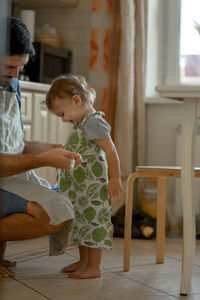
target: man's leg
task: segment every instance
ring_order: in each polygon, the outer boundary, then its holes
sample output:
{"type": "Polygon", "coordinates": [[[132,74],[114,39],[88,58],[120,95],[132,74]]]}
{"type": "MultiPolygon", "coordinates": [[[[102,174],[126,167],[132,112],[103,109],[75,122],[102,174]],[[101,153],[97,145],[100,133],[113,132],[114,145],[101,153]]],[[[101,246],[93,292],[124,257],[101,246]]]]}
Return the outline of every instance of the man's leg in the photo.
{"type": "Polygon", "coordinates": [[[50,234],[58,231],[63,227],[64,223],[54,226],[49,224],[50,218],[40,205],[34,202],[28,202],[27,207],[27,213],[18,213],[10,215],[1,219],[0,220],[0,241],[12,241],[19,240],[30,239],[42,236],[46,234],[50,234]]]}
{"type": "MultiPolygon", "coordinates": [[[[6,241],[12,241],[19,240],[30,239],[42,236],[48,234],[54,233],[60,230],[64,224],[64,223],[55,226],[49,224],[50,218],[40,205],[34,202],[28,202],[27,207],[27,213],[18,213],[9,215],[0,219],[0,247],[5,249],[5,245],[6,241]]],[[[14,275],[13,272],[9,273],[10,272],[3,264],[0,260],[0,277],[9,277],[14,275]],[[7,271],[9,272],[5,272],[5,268],[7,271]]],[[[3,253],[2,255],[2,261],[3,259],[3,253]]]]}
{"type": "Polygon", "coordinates": [[[14,276],[14,272],[13,272],[7,267],[12,267],[16,266],[16,262],[13,263],[4,259],[4,254],[6,247],[6,243],[0,241],[0,278],[5,277],[5,278],[12,277],[14,276]]]}

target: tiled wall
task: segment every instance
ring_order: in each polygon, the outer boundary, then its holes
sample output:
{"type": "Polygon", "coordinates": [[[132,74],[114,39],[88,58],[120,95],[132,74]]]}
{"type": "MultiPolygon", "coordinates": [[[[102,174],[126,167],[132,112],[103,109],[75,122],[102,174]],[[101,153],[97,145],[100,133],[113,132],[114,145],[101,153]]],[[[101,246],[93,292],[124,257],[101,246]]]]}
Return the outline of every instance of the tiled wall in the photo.
{"type": "Polygon", "coordinates": [[[72,50],[73,54],[72,72],[75,74],[80,74],[84,76],[88,79],[89,73],[89,65],[90,43],[90,38],[92,2],[91,0],[78,0],[78,4],[74,7],[70,7],[53,9],[40,9],[36,10],[36,28],[40,28],[46,23],[56,28],[57,32],[61,37],[63,42],[62,46],[71,50],[72,50]]]}

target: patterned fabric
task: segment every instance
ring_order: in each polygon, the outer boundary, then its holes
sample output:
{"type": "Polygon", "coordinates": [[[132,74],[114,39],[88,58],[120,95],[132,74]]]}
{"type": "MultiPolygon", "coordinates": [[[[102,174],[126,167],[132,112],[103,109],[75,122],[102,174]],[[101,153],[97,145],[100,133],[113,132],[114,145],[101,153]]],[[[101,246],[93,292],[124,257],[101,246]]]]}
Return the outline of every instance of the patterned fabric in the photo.
{"type": "Polygon", "coordinates": [[[74,127],[72,132],[67,141],[65,148],[65,150],[79,152],[82,156],[83,162],[72,170],[68,171],[62,169],[60,176],[60,188],[71,201],[74,207],[75,215],[75,221],[71,238],[72,242],[79,245],[83,245],[94,248],[107,249],[111,249],[112,245],[113,230],[113,226],[111,222],[111,200],[108,195],[107,191],[108,177],[107,164],[104,151],[94,142],[90,139],[102,139],[109,138],[110,134],[110,125],[102,118],[103,112],[95,112],[90,115],[85,117],[79,125],[74,127]]]}

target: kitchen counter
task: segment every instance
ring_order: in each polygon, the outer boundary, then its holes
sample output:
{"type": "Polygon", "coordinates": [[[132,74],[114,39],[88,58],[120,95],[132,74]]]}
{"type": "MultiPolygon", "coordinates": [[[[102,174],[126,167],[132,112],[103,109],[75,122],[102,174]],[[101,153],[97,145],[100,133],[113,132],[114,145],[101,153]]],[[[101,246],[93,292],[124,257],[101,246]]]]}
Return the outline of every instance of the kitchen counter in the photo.
{"type": "Polygon", "coordinates": [[[50,87],[50,84],[40,83],[36,82],[24,81],[20,81],[20,85],[21,89],[25,90],[29,90],[34,91],[43,92],[47,93],[50,87]]]}

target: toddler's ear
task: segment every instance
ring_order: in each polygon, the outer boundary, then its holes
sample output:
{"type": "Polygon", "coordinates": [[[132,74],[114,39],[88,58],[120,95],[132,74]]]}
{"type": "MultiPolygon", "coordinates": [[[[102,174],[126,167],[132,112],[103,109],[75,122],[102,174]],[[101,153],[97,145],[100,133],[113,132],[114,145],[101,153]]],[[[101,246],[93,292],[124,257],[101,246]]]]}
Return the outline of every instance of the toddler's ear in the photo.
{"type": "Polygon", "coordinates": [[[82,100],[80,96],[76,95],[75,94],[72,98],[72,102],[73,100],[74,102],[77,106],[81,106],[82,104],[82,100]]]}

